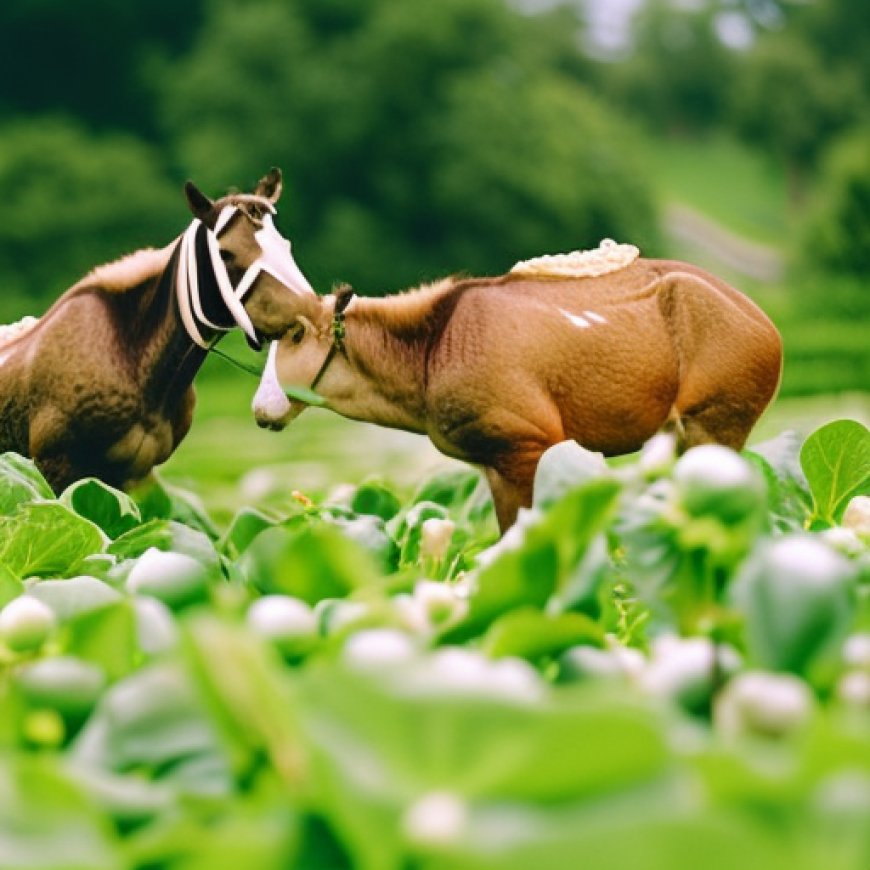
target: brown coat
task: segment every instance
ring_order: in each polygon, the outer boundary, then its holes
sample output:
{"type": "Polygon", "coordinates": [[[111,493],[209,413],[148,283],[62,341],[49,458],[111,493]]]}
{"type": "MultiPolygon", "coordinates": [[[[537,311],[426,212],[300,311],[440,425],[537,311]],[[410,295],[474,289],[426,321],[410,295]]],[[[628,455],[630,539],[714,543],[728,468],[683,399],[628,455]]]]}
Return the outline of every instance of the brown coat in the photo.
{"type": "MultiPolygon", "coordinates": [[[[544,449],[568,437],[607,456],[635,451],[662,427],[675,429],[683,447],[714,441],[738,449],[778,388],[783,351],[777,329],[754,303],[721,280],[691,265],[674,261],[640,259],[625,268],[599,277],[556,279],[509,274],[495,279],[452,280],[407,295],[354,301],[346,314],[345,353],[329,366],[318,388],[330,407],[346,416],[425,433],[443,453],[483,466],[491,487],[501,527],[507,528],[521,505],[529,505],[536,465],[544,449]]],[[[324,301],[324,312],[302,341],[292,329],[280,343],[274,362],[281,385],[310,383],[326,352],[331,301],[324,301]]],[[[282,415],[264,413],[255,407],[261,425],[281,426],[302,409],[290,405],[282,415]]]]}

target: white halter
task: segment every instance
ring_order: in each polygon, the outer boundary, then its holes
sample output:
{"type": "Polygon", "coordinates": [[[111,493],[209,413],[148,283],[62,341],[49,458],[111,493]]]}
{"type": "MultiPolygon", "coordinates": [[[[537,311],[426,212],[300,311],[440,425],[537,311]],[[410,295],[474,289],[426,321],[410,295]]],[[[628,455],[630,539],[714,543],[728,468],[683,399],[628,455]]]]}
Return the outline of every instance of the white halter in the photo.
{"type": "MultiPolygon", "coordinates": [[[[272,219],[275,209],[270,201],[257,197],[257,202],[266,206],[269,212],[263,218],[262,227],[253,234],[262,254],[249,266],[236,287],[232,286],[226,266],[221,257],[218,236],[238,209],[234,206],[226,206],[220,213],[213,229],[208,228],[206,237],[211,267],[222,299],[234,321],[253,342],[257,343],[256,332],[242,302],[261,272],[268,272],[290,291],[300,296],[316,294],[292,258],[290,242],[282,236],[275,227],[272,219]]],[[[212,323],[203,313],[198,280],[198,268],[195,239],[202,221],[195,219],[181,237],[177,271],[177,298],[182,321],[191,340],[206,351],[216,342],[218,335],[208,341],[203,338],[199,328],[200,323],[217,332],[226,332],[233,328],[212,323]]]]}

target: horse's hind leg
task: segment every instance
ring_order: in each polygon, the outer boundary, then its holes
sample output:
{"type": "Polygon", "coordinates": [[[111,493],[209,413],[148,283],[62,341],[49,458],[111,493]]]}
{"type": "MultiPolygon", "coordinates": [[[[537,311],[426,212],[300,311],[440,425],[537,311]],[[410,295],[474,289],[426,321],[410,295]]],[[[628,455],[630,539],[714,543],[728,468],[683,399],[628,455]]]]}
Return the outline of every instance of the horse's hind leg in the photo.
{"type": "Polygon", "coordinates": [[[745,444],[750,432],[763,408],[752,407],[724,396],[713,396],[679,413],[678,448],[682,451],[701,444],[714,443],[721,444],[736,450],[741,450],[745,444]]]}

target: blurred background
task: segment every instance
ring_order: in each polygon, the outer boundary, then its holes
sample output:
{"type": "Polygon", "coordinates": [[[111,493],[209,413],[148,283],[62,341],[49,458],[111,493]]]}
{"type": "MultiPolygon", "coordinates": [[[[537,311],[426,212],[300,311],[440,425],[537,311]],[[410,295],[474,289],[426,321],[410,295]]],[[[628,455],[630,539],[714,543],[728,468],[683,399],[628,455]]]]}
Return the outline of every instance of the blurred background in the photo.
{"type": "MultiPolygon", "coordinates": [[[[384,294],[451,273],[500,274],[520,258],[595,246],[604,236],[638,244],[646,255],[680,257],[710,268],[758,300],[782,330],[787,351],[779,419],[868,414],[870,349],[870,4],[863,0],[589,0],[243,0],[2,0],[0,12],[0,322],[39,313],[90,267],[140,247],[166,245],[190,220],[180,187],[188,176],[213,195],[249,187],[273,164],[286,174],[279,221],[301,267],[321,293],[343,280],[365,294],[384,294]]],[[[247,406],[255,386],[215,360],[201,377],[202,404],[192,435],[168,466],[181,477],[209,474],[235,482],[246,464],[282,462],[319,443],[317,462],[343,450],[323,433],[363,431],[346,422],[341,430],[311,411],[283,437],[256,431],[247,406]],[[255,446],[239,460],[239,438],[255,446]]],[[[368,452],[356,448],[360,465],[371,464],[368,452]]]]}

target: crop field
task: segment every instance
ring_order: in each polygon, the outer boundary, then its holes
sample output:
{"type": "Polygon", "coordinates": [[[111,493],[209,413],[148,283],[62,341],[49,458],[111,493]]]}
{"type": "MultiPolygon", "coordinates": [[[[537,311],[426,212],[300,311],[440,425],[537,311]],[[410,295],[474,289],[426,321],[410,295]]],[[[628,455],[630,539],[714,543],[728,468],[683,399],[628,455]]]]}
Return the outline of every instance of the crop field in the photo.
{"type": "MultiPolygon", "coordinates": [[[[29,460],[7,453],[0,462],[0,867],[34,870],[151,870],[157,868],[332,870],[565,870],[569,868],[732,868],[864,870],[870,860],[870,432],[856,420],[827,423],[804,439],[786,431],[739,455],[717,445],[697,448],[677,459],[666,435],[655,438],[638,457],[612,464],[568,441],[547,451],[537,473],[534,504],[501,541],[477,472],[443,465],[431,475],[393,464],[399,486],[360,481],[366,453],[343,469],[355,483],[277,495],[254,474],[246,483],[250,504],[228,515],[225,491],[210,491],[208,513],[191,493],[159,479],[129,497],[93,480],[79,481],[56,499],[29,460]]],[[[201,448],[166,477],[194,475],[201,448]]],[[[221,419],[206,397],[203,419],[221,419]]],[[[308,444],[308,462],[329,444],[308,444]]]]}

